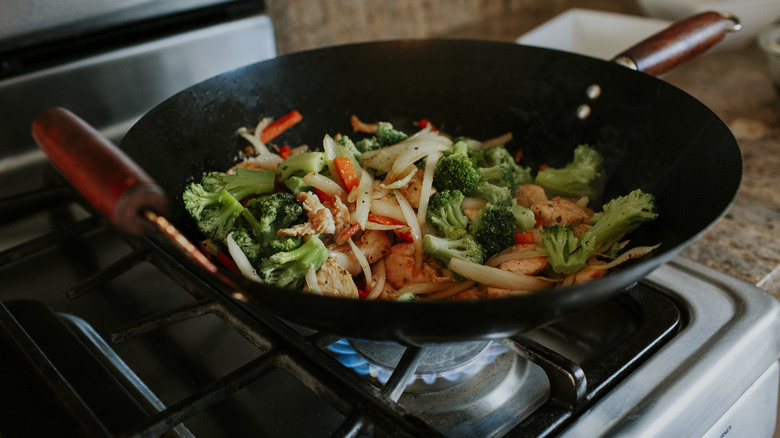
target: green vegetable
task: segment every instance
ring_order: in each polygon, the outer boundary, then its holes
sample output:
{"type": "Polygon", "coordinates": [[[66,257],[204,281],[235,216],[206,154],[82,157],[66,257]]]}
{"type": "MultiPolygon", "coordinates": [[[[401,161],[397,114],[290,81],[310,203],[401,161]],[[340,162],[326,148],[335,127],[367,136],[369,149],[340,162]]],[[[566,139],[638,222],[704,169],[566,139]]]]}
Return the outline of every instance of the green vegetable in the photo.
{"type": "Polygon", "coordinates": [[[277,235],[277,231],[291,226],[306,218],[303,212],[303,208],[292,194],[279,192],[267,197],[257,198],[250,200],[242,214],[248,225],[253,237],[261,246],[263,255],[269,255],[277,252],[277,248],[289,248],[300,244],[300,238],[277,235]]]}
{"type": "Polygon", "coordinates": [[[653,195],[637,189],[624,196],[613,199],[604,205],[601,212],[594,214],[590,222],[594,225],[582,236],[589,235],[595,237],[596,245],[599,252],[615,251],[617,245],[625,235],[637,229],[642,223],[654,220],[658,215],[655,211],[654,199],[653,195]]]}
{"type": "Polygon", "coordinates": [[[278,252],[261,261],[258,273],[265,282],[284,287],[301,287],[306,274],[312,266],[317,271],[328,258],[328,250],[317,235],[313,235],[298,248],[285,252],[278,252]]]}
{"type": "Polygon", "coordinates": [[[251,264],[255,265],[259,263],[262,256],[262,251],[261,246],[253,236],[252,237],[251,231],[244,227],[240,227],[235,230],[232,236],[237,245],[241,248],[242,252],[246,255],[251,264]]]}
{"type": "Polygon", "coordinates": [[[511,202],[510,209],[515,218],[515,223],[518,228],[523,232],[533,229],[536,223],[536,219],[533,211],[521,205],[517,205],[516,201],[517,200],[513,198],[511,202]]]}
{"type": "Polygon", "coordinates": [[[458,258],[480,264],[484,263],[485,259],[485,250],[476,240],[472,235],[467,233],[464,229],[454,229],[442,238],[428,233],[423,238],[423,250],[428,254],[442,262],[444,266],[447,266],[452,258],[458,258]]]}
{"type": "Polygon", "coordinates": [[[427,221],[433,225],[436,230],[442,234],[446,234],[449,228],[455,228],[466,229],[468,223],[468,219],[462,212],[461,206],[464,196],[459,190],[442,190],[433,194],[429,200],[426,216],[427,221]]]}
{"type": "Polygon", "coordinates": [[[407,134],[403,132],[393,129],[392,123],[386,122],[378,122],[377,126],[376,135],[377,141],[383,146],[387,146],[395,144],[401,142],[407,138],[407,134]]]}
{"type": "Polygon", "coordinates": [[[277,166],[276,173],[278,182],[284,184],[286,180],[292,176],[302,177],[309,173],[319,173],[326,165],[325,154],[322,152],[303,152],[291,155],[277,166]]]}
{"type": "Polygon", "coordinates": [[[544,188],[548,196],[578,197],[587,196],[592,199],[597,199],[601,197],[604,186],[604,178],[602,166],[603,161],[601,155],[589,145],[584,144],[579,146],[574,150],[573,159],[562,168],[553,168],[549,167],[539,172],[536,177],[535,183],[544,188]]]}
{"type": "Polygon", "coordinates": [[[469,192],[469,196],[485,199],[489,203],[500,205],[508,206],[512,198],[512,193],[508,187],[495,185],[485,181],[481,181],[469,192]]]}
{"type": "Polygon", "coordinates": [[[398,302],[412,302],[417,301],[417,297],[411,292],[406,292],[398,297],[396,300],[398,302]]]}
{"type": "Polygon", "coordinates": [[[236,220],[244,208],[239,201],[223,188],[215,192],[206,190],[201,183],[190,183],[183,193],[183,199],[186,209],[195,220],[199,230],[216,242],[222,243],[233,228],[236,220]]]}
{"type": "Polygon", "coordinates": [[[548,255],[548,261],[555,272],[563,274],[570,274],[578,271],[583,267],[594,252],[596,240],[591,236],[584,235],[580,238],[575,237],[573,233],[573,227],[569,225],[555,225],[541,230],[542,238],[542,247],[548,255]]]}
{"type": "Polygon", "coordinates": [[[486,168],[497,166],[502,166],[511,169],[512,173],[512,184],[509,189],[514,193],[518,185],[532,183],[533,179],[530,172],[530,168],[526,167],[520,166],[515,162],[514,158],[503,145],[498,145],[483,149],[473,149],[469,151],[469,155],[477,167],[486,168]]]}
{"type": "Polygon", "coordinates": [[[514,244],[515,224],[515,217],[511,211],[505,206],[488,203],[480,210],[478,215],[468,228],[469,233],[474,236],[475,240],[485,248],[485,256],[488,258],[514,244]]]}
{"type": "Polygon", "coordinates": [[[201,183],[206,190],[212,192],[217,192],[222,189],[226,190],[234,197],[239,200],[246,198],[248,196],[269,194],[273,192],[275,175],[274,171],[262,170],[256,170],[236,167],[234,175],[221,172],[210,172],[203,176],[201,183]]]}
{"type": "Polygon", "coordinates": [[[480,179],[480,174],[473,164],[466,151],[466,145],[462,142],[457,142],[453,147],[453,152],[440,158],[437,163],[434,173],[433,184],[438,190],[458,190],[464,193],[470,193],[476,186],[480,179]]]}

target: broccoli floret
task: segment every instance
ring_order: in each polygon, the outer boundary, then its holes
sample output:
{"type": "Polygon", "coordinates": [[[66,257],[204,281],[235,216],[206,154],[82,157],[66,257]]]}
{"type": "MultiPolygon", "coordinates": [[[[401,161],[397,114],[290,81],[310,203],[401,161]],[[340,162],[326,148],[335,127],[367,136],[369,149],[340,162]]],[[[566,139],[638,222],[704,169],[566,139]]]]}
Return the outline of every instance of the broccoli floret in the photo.
{"type": "Polygon", "coordinates": [[[452,227],[464,229],[468,226],[468,218],[462,213],[461,206],[464,197],[463,193],[458,190],[443,190],[435,193],[429,200],[428,209],[426,215],[427,221],[433,225],[436,230],[445,235],[448,229],[452,227]]]}
{"type": "Polygon", "coordinates": [[[555,272],[563,274],[571,274],[580,270],[594,252],[596,240],[593,236],[584,235],[580,238],[575,237],[573,231],[573,227],[569,225],[555,225],[541,230],[542,238],[542,247],[548,255],[548,261],[555,272]]]}
{"type": "Polygon", "coordinates": [[[278,236],[276,239],[271,241],[268,245],[268,247],[272,253],[282,252],[286,252],[291,251],[299,247],[303,244],[303,238],[298,236],[278,236]]]}
{"type": "Polygon", "coordinates": [[[387,146],[395,144],[404,140],[407,138],[407,134],[400,131],[393,129],[392,123],[386,122],[378,122],[377,124],[376,137],[379,144],[383,146],[387,146]]]}
{"type": "Polygon", "coordinates": [[[258,273],[264,281],[273,284],[284,287],[300,287],[308,270],[313,266],[315,270],[319,269],[328,257],[328,250],[317,235],[313,235],[299,247],[293,250],[285,252],[278,252],[261,261],[260,268],[258,273]]]}
{"type": "Polygon", "coordinates": [[[588,145],[584,144],[575,148],[572,161],[567,164],[562,168],[546,168],[538,173],[535,180],[536,184],[544,188],[548,196],[578,197],[587,196],[592,199],[597,199],[601,196],[604,185],[604,177],[602,167],[603,160],[600,154],[593,148],[588,145]]]}
{"type": "Polygon", "coordinates": [[[637,229],[642,223],[654,220],[658,216],[655,211],[654,199],[653,195],[637,189],[624,196],[617,197],[604,205],[601,212],[594,214],[591,220],[593,226],[582,236],[591,235],[595,238],[598,252],[604,252],[619,242],[627,234],[637,229]]]}
{"type": "Polygon", "coordinates": [[[458,142],[453,145],[453,152],[442,157],[438,160],[434,173],[433,185],[439,190],[458,190],[464,193],[470,193],[480,180],[480,173],[467,155],[465,143],[458,142]]]}
{"type": "Polygon", "coordinates": [[[469,196],[485,199],[488,203],[506,206],[508,206],[510,202],[512,193],[508,187],[495,185],[485,181],[480,181],[469,194],[469,196]]]}
{"type": "Polygon", "coordinates": [[[473,161],[477,167],[483,167],[504,166],[512,169],[512,184],[510,188],[513,193],[519,185],[533,183],[533,178],[531,175],[530,168],[521,166],[516,163],[513,156],[509,152],[503,145],[498,145],[487,148],[470,150],[469,154],[473,161]]]}
{"type": "Polygon", "coordinates": [[[516,199],[512,198],[510,206],[510,210],[515,218],[515,224],[520,230],[524,232],[534,228],[536,223],[536,219],[533,211],[521,205],[517,205],[516,199]]]}
{"type": "Polygon", "coordinates": [[[361,152],[350,138],[342,135],[337,142],[338,144],[342,146],[350,152],[359,162],[361,159],[362,154],[361,152]]]}
{"type": "Polygon", "coordinates": [[[473,236],[460,228],[461,232],[452,232],[448,235],[443,237],[428,234],[423,237],[423,250],[428,254],[440,261],[447,266],[453,257],[466,260],[480,264],[484,263],[485,259],[485,250],[476,240],[473,236]]]}
{"type": "Polygon", "coordinates": [[[232,236],[237,245],[239,246],[250,262],[254,265],[258,264],[262,257],[261,246],[252,235],[250,230],[243,227],[235,229],[232,236]]]}
{"type": "Polygon", "coordinates": [[[275,172],[266,170],[257,170],[235,167],[235,174],[229,174],[221,172],[212,172],[208,173],[202,178],[201,182],[204,188],[209,191],[214,192],[224,189],[228,191],[231,195],[240,200],[252,195],[261,195],[273,193],[274,188],[275,172]]]}
{"type": "Polygon", "coordinates": [[[236,219],[244,209],[240,202],[225,189],[214,192],[208,191],[199,183],[190,183],[183,193],[183,199],[186,209],[195,220],[198,228],[202,233],[217,242],[222,243],[233,228],[236,219]]]}
{"type": "Polygon", "coordinates": [[[487,167],[479,167],[478,170],[480,174],[480,181],[490,183],[494,185],[507,187],[514,190],[514,171],[513,166],[509,163],[500,163],[493,166],[487,167]]]}
{"type": "Polygon", "coordinates": [[[355,145],[359,152],[363,153],[383,147],[379,142],[375,136],[370,137],[362,139],[358,141],[355,145]]]}
{"type": "Polygon", "coordinates": [[[286,245],[290,243],[272,243],[277,240],[287,240],[282,236],[278,236],[276,231],[296,224],[303,216],[303,208],[292,194],[279,192],[267,197],[257,198],[251,200],[246,204],[246,208],[242,214],[249,226],[253,236],[262,246],[264,255],[275,253],[273,245],[286,245]]]}
{"type": "Polygon", "coordinates": [[[468,231],[485,250],[485,257],[488,258],[510,246],[514,243],[515,225],[515,218],[511,211],[504,205],[498,205],[487,203],[479,212],[476,218],[469,226],[468,231]]]}
{"type": "Polygon", "coordinates": [[[325,156],[324,152],[304,152],[291,155],[277,166],[276,173],[278,182],[284,184],[287,179],[292,176],[297,176],[302,177],[309,173],[319,173],[326,165],[325,156]]]}

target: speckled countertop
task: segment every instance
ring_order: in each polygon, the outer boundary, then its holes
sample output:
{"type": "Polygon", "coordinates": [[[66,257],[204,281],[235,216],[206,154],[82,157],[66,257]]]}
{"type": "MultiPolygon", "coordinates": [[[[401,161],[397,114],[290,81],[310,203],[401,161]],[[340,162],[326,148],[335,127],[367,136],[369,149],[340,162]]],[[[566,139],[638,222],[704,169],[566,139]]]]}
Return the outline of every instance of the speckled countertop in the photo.
{"type": "MultiPolygon", "coordinates": [[[[708,52],[664,75],[663,79],[687,92],[711,108],[732,130],[742,150],[744,162],[744,173],[741,187],[730,209],[712,228],[682,252],[683,256],[760,286],[780,299],[780,229],[776,225],[780,216],[780,96],[775,91],[770,78],[767,62],[762,51],[754,44],[741,48],[708,52]]],[[[444,36],[511,41],[568,8],[561,2],[550,8],[496,17],[461,28],[444,36]]],[[[627,13],[640,13],[631,4],[618,6],[610,3],[595,1],[586,6],[579,1],[576,6],[627,13]]]]}

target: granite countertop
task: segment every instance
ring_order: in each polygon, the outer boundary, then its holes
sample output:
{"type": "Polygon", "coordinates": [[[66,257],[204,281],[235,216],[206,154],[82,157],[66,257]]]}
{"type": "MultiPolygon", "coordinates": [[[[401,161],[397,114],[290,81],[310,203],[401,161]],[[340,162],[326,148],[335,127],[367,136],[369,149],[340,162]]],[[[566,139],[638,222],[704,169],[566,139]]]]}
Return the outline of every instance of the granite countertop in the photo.
{"type": "MultiPolygon", "coordinates": [[[[741,187],[731,207],[717,223],[682,252],[683,256],[761,287],[780,299],[780,234],[775,224],[780,214],[780,96],[773,88],[764,54],[754,43],[744,47],[707,52],[664,75],[662,79],[689,93],[713,110],[731,129],[741,148],[744,161],[744,173],[741,187]]],[[[555,2],[553,6],[492,18],[466,26],[440,36],[511,41],[568,8],[565,2],[555,2]]],[[[577,3],[576,7],[634,14],[640,14],[634,5],[599,1],[577,3]]]]}

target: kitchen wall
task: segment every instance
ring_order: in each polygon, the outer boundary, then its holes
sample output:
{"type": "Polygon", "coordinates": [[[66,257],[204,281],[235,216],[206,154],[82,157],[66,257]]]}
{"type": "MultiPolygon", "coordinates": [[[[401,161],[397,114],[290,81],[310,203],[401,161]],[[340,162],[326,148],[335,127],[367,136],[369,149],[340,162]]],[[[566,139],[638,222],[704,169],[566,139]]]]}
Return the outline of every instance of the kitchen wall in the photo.
{"type": "MultiPolygon", "coordinates": [[[[527,11],[542,9],[550,12],[550,17],[571,5],[571,1],[559,0],[266,0],[268,13],[274,24],[277,42],[277,53],[282,54],[313,48],[359,41],[406,38],[420,38],[445,35],[460,27],[467,26],[506,14],[516,14],[527,11]]],[[[635,0],[602,0],[613,10],[616,4],[624,4],[631,8],[635,0]]]]}

